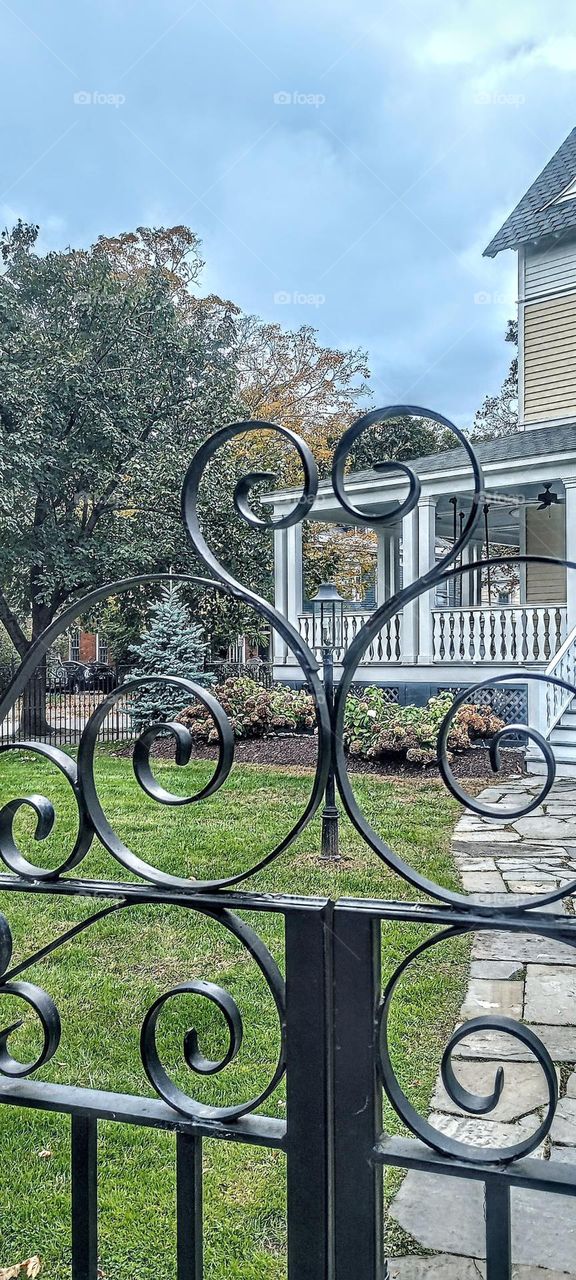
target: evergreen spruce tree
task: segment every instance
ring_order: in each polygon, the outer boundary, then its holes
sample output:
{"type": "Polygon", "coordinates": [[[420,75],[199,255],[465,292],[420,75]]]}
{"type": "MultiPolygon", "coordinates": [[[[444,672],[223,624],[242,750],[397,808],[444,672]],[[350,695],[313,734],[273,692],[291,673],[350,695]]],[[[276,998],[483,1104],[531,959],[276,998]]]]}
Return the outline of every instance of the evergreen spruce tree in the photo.
{"type": "MultiPolygon", "coordinates": [[[[203,674],[204,658],[207,646],[203,640],[200,626],[192,622],[187,608],[177,587],[171,585],[152,608],[149,626],[139,644],[129,649],[137,661],[128,678],[150,675],[171,675],[192,680],[201,684],[211,683],[210,677],[203,674]]],[[[146,685],[135,692],[132,715],[136,731],[140,732],[153,722],[172,719],[191,702],[190,696],[167,683],[146,685]]]]}

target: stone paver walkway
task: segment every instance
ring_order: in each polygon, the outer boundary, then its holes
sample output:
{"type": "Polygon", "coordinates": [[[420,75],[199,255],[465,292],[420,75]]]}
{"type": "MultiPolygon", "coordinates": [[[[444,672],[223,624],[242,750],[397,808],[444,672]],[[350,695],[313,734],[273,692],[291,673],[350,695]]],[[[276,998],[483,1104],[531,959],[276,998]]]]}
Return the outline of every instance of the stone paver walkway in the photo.
{"type": "MultiPolygon", "coordinates": [[[[534,1156],[576,1163],[576,950],[564,944],[549,943],[536,935],[483,931],[474,937],[469,985],[459,1020],[485,1014],[504,1014],[528,1023],[547,1047],[558,1069],[560,1100],[549,1137],[534,1156]]],[[[543,805],[526,818],[507,820],[506,809],[518,808],[520,799],[539,790],[538,780],[530,777],[488,787],[481,799],[502,809],[502,820],[484,819],[466,812],[455,827],[453,849],[464,890],[486,902],[502,903],[511,895],[541,895],[576,878],[576,782],[558,780],[543,805]]],[[[484,1276],[485,1236],[483,1189],[480,1183],[410,1171],[390,1207],[390,1214],[423,1248],[437,1252],[435,1257],[401,1257],[390,1262],[391,1280],[476,1280],[484,1276]]],[[[510,1037],[490,1032],[469,1037],[458,1045],[453,1056],[460,1081],[474,1093],[490,1093],[498,1066],[504,1065],[505,1085],[497,1106],[488,1116],[476,1119],[464,1114],[452,1103],[439,1078],[432,1101],[431,1122],[445,1133],[483,1145],[506,1145],[537,1129],[548,1097],[542,1073],[529,1050],[510,1037]]],[[[513,1189],[512,1196],[514,1280],[576,1280],[576,1198],[513,1189]]],[[[572,897],[545,909],[560,914],[575,914],[572,897]]]]}

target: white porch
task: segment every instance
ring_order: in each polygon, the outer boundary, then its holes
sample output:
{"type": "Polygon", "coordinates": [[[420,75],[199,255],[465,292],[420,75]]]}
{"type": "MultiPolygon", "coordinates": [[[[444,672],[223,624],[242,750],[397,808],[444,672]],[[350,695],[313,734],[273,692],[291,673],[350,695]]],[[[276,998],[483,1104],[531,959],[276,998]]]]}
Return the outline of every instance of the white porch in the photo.
{"type": "MultiPolygon", "coordinates": [[[[465,684],[511,669],[545,670],[576,626],[576,576],[560,566],[516,565],[514,585],[506,591],[498,575],[473,570],[473,565],[487,554],[484,515],[463,555],[463,573],[440,591],[424,593],[382,628],[368,649],[357,674],[358,681],[465,684]]],[[[395,522],[392,514],[407,493],[404,477],[373,471],[349,475],[346,483],[349,500],[366,515],[391,513],[390,524],[375,527],[377,542],[374,604],[351,601],[344,606],[340,647],[335,650],[336,676],[344,653],[373,608],[391,598],[398,589],[425,575],[454,539],[470,507],[470,465],[462,449],[412,463],[422,485],[418,506],[401,520],[395,522]]],[[[478,446],[486,483],[483,502],[488,508],[488,538],[511,560],[524,553],[576,559],[576,428],[570,448],[554,449],[549,429],[532,432],[478,446]],[[547,484],[557,500],[542,509],[539,497],[547,484]]],[[[313,648],[319,643],[314,633],[312,605],[303,599],[302,529],[299,525],[275,533],[276,605],[313,648]]],[[[347,526],[353,523],[337,504],[330,486],[322,483],[310,519],[347,526]]],[[[279,637],[274,637],[275,678],[298,679],[298,664],[279,637]]],[[[270,495],[276,517],[286,513],[298,496],[296,491],[270,495]]]]}

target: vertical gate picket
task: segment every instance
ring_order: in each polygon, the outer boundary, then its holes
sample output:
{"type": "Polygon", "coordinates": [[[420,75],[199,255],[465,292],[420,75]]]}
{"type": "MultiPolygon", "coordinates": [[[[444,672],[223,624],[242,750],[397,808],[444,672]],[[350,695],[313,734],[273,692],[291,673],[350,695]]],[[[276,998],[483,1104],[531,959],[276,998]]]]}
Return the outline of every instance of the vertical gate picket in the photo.
{"type": "Polygon", "coordinates": [[[177,1209],[177,1280],[202,1280],[203,1272],[203,1219],[202,1196],[202,1139],[187,1134],[178,1133],[176,1139],[176,1187],[177,1209]]]}
{"type": "Polygon", "coordinates": [[[94,1118],[73,1114],[71,1120],[71,1185],[72,1207],[72,1280],[97,1280],[98,1269],[97,1214],[97,1122],[94,1118]]]}
{"type": "Polygon", "coordinates": [[[376,1034],[376,1016],[381,993],[380,922],[360,909],[336,906],[334,913],[334,1119],[335,1153],[335,1280],[388,1280],[387,1264],[383,1256],[383,1169],[371,1159],[373,1149],[382,1132],[382,1093],[377,1075],[376,1034]]]}
{"type": "Polygon", "coordinates": [[[319,900],[313,907],[290,909],[285,918],[287,1031],[286,1039],[287,1135],[288,1280],[333,1280],[333,1223],[331,1089],[332,931],[332,903],[319,900]]]}
{"type": "Polygon", "coordinates": [[[486,1280],[510,1280],[512,1272],[511,1235],[511,1215],[510,1188],[502,1178],[487,1178],[485,1185],[486,1251],[486,1280]]]}

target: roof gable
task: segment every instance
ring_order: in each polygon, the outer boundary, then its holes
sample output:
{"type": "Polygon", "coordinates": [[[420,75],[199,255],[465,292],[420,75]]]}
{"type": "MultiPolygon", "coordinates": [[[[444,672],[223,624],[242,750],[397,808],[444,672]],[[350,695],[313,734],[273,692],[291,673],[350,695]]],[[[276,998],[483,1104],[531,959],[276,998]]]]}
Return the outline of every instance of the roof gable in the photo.
{"type": "Polygon", "coordinates": [[[493,257],[505,248],[515,248],[524,243],[552,235],[559,235],[572,229],[576,232],[576,204],[571,197],[576,197],[576,127],[569,135],[530,187],[484,251],[484,255],[493,257]]]}

